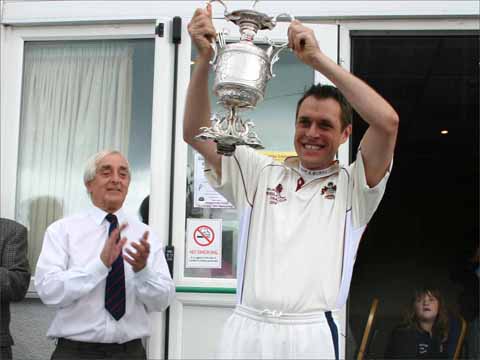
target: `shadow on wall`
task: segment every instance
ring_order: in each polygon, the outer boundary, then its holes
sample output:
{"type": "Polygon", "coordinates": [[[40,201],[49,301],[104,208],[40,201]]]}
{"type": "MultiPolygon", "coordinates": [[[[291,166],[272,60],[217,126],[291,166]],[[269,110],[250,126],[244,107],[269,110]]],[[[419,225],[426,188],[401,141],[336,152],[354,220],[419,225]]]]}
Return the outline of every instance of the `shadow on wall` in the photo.
{"type": "Polygon", "coordinates": [[[12,346],[13,360],[42,360],[49,359],[55,347],[54,341],[47,338],[46,335],[47,330],[55,315],[55,310],[47,307],[42,303],[40,299],[26,299],[21,302],[10,304],[12,317],[10,328],[13,339],[15,344],[12,346]]]}
{"type": "Polygon", "coordinates": [[[40,196],[27,200],[28,206],[28,257],[33,275],[36,265],[42,247],[44,235],[47,228],[50,224],[63,217],[64,210],[62,201],[52,196],[40,196]]]}

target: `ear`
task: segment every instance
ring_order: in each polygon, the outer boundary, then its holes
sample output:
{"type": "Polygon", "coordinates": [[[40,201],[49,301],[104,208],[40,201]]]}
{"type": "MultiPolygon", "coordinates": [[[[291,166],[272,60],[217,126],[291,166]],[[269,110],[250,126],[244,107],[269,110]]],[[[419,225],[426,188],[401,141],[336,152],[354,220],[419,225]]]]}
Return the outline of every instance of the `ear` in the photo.
{"type": "Polygon", "coordinates": [[[89,182],[85,184],[86,188],[88,193],[90,194],[92,191],[91,186],[92,188],[91,183],[92,183],[90,180],[89,182]]]}
{"type": "Polygon", "coordinates": [[[350,124],[343,130],[342,131],[341,140],[341,144],[345,143],[349,138],[351,134],[352,130],[352,125],[350,124]]]}

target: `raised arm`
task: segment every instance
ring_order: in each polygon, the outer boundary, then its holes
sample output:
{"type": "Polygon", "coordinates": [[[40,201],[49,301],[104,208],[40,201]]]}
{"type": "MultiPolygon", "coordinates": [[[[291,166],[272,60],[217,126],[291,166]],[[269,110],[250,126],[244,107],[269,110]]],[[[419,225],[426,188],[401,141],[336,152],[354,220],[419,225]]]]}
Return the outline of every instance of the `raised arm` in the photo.
{"type": "Polygon", "coordinates": [[[369,126],[361,142],[362,156],[364,161],[367,183],[371,188],[379,183],[388,169],[393,156],[398,129],[399,119],[398,115],[389,103],[367,84],[335,63],[321,51],[314,34],[313,30],[303,25],[298,21],[293,21],[289,29],[289,45],[300,60],[326,76],[343,94],[351,105],[369,126]]]}
{"type": "Polygon", "coordinates": [[[210,120],[211,114],[208,81],[209,62],[213,52],[209,42],[215,38],[216,34],[211,17],[211,5],[207,5],[207,9],[197,9],[191,21],[188,26],[188,30],[193,42],[197,48],[198,54],[188,89],[185,107],[183,131],[184,140],[203,156],[209,164],[213,166],[217,174],[221,176],[221,156],[216,153],[216,146],[213,141],[201,142],[193,138],[200,133],[199,129],[202,127],[208,127],[212,124],[210,120]]]}

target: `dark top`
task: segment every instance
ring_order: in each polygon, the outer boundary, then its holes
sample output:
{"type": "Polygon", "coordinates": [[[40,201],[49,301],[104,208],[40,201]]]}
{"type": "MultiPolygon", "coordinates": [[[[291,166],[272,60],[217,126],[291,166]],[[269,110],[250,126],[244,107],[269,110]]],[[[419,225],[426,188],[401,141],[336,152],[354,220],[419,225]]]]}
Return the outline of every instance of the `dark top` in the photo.
{"type": "Polygon", "coordinates": [[[30,270],[27,255],[27,229],[22,225],[8,219],[0,218],[0,347],[10,346],[14,343],[9,330],[10,316],[10,311],[9,304],[13,301],[19,301],[24,298],[29,286],[30,278],[30,270]]]}
{"type": "Polygon", "coordinates": [[[442,344],[440,337],[436,335],[430,336],[429,332],[422,331],[412,327],[404,327],[396,327],[390,336],[385,353],[385,358],[394,359],[437,359],[448,358],[448,353],[447,355],[445,344],[442,344]]]}

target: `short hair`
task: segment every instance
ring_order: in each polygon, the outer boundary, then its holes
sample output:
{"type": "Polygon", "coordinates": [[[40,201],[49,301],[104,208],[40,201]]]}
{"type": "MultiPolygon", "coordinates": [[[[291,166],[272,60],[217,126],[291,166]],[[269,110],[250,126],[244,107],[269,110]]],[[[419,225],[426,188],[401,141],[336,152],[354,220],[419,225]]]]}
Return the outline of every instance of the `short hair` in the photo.
{"type": "Polygon", "coordinates": [[[95,178],[97,170],[98,164],[104,157],[114,154],[118,154],[125,158],[127,163],[128,167],[129,178],[131,176],[130,173],[129,165],[128,161],[119,150],[102,150],[89,158],[86,163],[83,178],[85,186],[86,185],[95,178]]]}
{"type": "Polygon", "coordinates": [[[147,224],[148,226],[149,222],[149,195],[147,195],[142,202],[139,209],[139,213],[143,223],[147,224]]]}
{"type": "Polygon", "coordinates": [[[306,98],[312,96],[318,99],[326,99],[330,98],[334,100],[339,104],[341,111],[341,122],[342,130],[352,123],[352,108],[345,97],[336,87],[329,85],[323,85],[319,83],[311,86],[303,95],[299,100],[297,104],[296,112],[295,121],[297,121],[299,110],[301,105],[306,98]]]}

